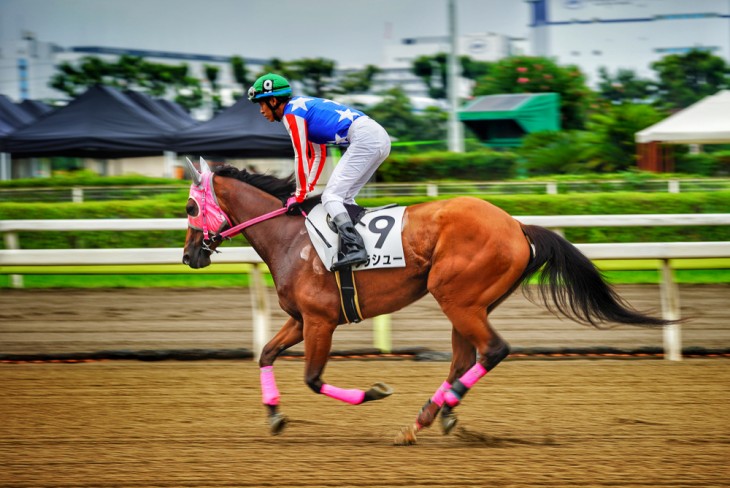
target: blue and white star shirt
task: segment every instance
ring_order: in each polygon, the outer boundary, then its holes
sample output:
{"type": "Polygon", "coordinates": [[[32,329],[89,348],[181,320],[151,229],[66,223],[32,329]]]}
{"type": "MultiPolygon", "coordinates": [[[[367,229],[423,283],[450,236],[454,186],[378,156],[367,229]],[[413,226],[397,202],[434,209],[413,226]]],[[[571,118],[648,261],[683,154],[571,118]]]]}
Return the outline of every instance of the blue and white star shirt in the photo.
{"type": "Polygon", "coordinates": [[[297,183],[297,189],[295,195],[298,201],[302,201],[308,193],[312,191],[323,169],[326,157],[326,144],[348,145],[347,134],[353,121],[359,117],[366,116],[363,112],[327,99],[308,97],[295,97],[285,107],[282,120],[291,138],[295,154],[295,175],[297,183]]]}

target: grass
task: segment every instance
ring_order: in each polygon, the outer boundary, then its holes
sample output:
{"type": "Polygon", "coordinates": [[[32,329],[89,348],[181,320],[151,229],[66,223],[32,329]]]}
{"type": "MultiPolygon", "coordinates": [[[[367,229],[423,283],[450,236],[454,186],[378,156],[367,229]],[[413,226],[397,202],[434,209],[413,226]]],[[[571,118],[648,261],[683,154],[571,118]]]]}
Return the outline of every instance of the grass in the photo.
{"type": "MultiPolygon", "coordinates": [[[[23,284],[25,288],[174,288],[248,287],[251,265],[225,265],[221,264],[201,270],[191,270],[183,266],[176,266],[174,275],[168,270],[160,273],[160,266],[126,266],[123,274],[115,267],[67,267],[67,269],[54,269],[54,274],[38,274],[44,270],[36,268],[34,274],[23,274],[23,284]]],[[[645,269],[649,264],[643,263],[644,269],[622,270],[618,262],[611,262],[611,266],[605,266],[598,262],[606,279],[612,284],[659,284],[661,277],[656,267],[645,269]]],[[[682,284],[730,284],[730,269],[674,269],[675,282],[682,284]]],[[[11,277],[7,274],[0,274],[0,288],[10,288],[12,284],[11,277]]],[[[270,275],[264,274],[267,284],[273,286],[270,275]]],[[[12,270],[27,272],[32,270],[15,268],[12,270]]],[[[1,272],[8,273],[8,268],[0,268],[1,272]]],[[[678,262],[676,267],[681,268],[684,264],[678,262]]]]}

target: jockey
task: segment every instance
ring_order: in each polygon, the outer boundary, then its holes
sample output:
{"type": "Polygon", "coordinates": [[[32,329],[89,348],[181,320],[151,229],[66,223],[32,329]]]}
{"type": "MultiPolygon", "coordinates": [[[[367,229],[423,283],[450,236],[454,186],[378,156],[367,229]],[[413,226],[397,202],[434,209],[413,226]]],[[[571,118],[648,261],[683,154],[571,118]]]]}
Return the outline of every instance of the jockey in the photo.
{"type": "Polygon", "coordinates": [[[270,73],[258,78],[248,92],[249,100],[260,105],[260,113],[271,122],[282,121],[292,140],[295,156],[295,168],[296,192],[287,202],[287,208],[295,209],[315,187],[325,163],[327,144],[348,145],[347,150],[335,168],[322,194],[322,203],[338,230],[341,242],[339,260],[330,267],[332,271],[365,263],[368,258],[362,238],[353,224],[344,204],[355,204],[354,198],[389,154],[391,145],[390,138],[383,127],[360,111],[327,99],[300,96],[292,98],[292,91],[288,81],[282,76],[270,73]]]}

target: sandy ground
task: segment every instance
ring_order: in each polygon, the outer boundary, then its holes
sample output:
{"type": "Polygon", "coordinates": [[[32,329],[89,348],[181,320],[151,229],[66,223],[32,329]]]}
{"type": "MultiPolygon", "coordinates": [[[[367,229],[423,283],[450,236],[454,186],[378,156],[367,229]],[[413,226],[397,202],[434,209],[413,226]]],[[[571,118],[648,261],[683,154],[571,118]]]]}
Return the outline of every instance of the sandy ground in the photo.
{"type": "MultiPolygon", "coordinates": [[[[0,487],[406,487],[709,487],[730,486],[730,359],[715,358],[674,362],[659,360],[524,360],[508,359],[477,385],[457,410],[461,421],[451,436],[443,436],[437,426],[423,433],[414,447],[393,447],[392,441],[398,430],[413,421],[420,407],[447,375],[448,363],[405,360],[331,360],[324,377],[328,382],[346,388],[366,388],[375,381],[388,382],[396,394],[382,401],[354,407],[311,393],[302,380],[302,359],[279,360],[275,367],[282,398],[282,410],[292,421],[282,436],[270,437],[260,399],[258,369],[252,360],[178,362],[105,361],[79,364],[0,364],[0,487]]],[[[230,348],[251,347],[250,297],[245,289],[213,290],[4,290],[0,295],[0,353],[49,353],[129,349],[230,348]]],[[[493,315],[493,325],[516,347],[620,347],[662,346],[661,331],[624,327],[603,332],[559,320],[516,294],[493,315]]],[[[681,291],[683,316],[695,317],[683,327],[684,346],[727,347],[730,343],[729,286],[684,286],[681,291]]],[[[392,316],[393,346],[450,351],[450,326],[429,298],[392,316]]],[[[335,336],[335,349],[349,349],[372,346],[372,322],[342,327],[335,336]]],[[[660,308],[657,287],[620,287],[621,293],[640,310],[660,308]]],[[[284,314],[272,312],[272,323],[282,323],[284,314]]]]}
{"type": "Polygon", "coordinates": [[[436,426],[422,434],[416,446],[398,447],[391,445],[396,431],[413,420],[419,408],[446,375],[447,363],[404,360],[334,360],[327,366],[327,381],[343,387],[366,387],[374,381],[386,381],[396,390],[393,396],[379,402],[353,407],[310,392],[302,382],[302,360],[279,361],[275,367],[284,411],[292,421],[282,436],[269,436],[260,400],[258,370],[252,361],[146,362],[109,361],[83,364],[0,364],[0,486],[5,487],[438,487],[730,487],[730,359],[682,360],[508,360],[484,378],[457,409],[461,421],[453,433],[444,437],[436,426]]]}
{"type": "MultiPolygon", "coordinates": [[[[0,295],[0,353],[44,353],[93,352],[107,350],[227,349],[252,348],[252,326],[251,297],[247,288],[210,289],[1,290],[0,295]]],[[[625,326],[609,330],[598,330],[559,319],[527,300],[518,291],[491,315],[491,324],[514,347],[572,348],[605,346],[626,349],[646,347],[662,348],[662,331],[625,326]]],[[[689,319],[682,327],[683,347],[730,348],[730,285],[685,285],[680,287],[681,316],[689,319]]],[[[436,351],[450,352],[451,325],[431,297],[427,296],[415,304],[392,315],[392,348],[424,347],[436,351]]],[[[361,323],[341,326],[334,336],[333,350],[346,350],[373,347],[373,324],[371,319],[361,323]]],[[[658,287],[651,285],[618,286],[618,290],[637,310],[657,312],[661,310],[658,287]]],[[[278,307],[274,292],[270,289],[271,329],[275,332],[285,320],[285,315],[278,307]]],[[[304,349],[300,344],[291,350],[300,352],[304,349]]]]}

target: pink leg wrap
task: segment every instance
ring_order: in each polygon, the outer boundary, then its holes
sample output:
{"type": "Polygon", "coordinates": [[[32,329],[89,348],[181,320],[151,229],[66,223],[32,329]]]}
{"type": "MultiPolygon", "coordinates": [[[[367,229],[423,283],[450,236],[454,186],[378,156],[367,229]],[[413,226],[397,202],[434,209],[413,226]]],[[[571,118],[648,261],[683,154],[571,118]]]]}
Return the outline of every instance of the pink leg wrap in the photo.
{"type": "MultiPolygon", "coordinates": [[[[480,363],[476,363],[473,367],[462,376],[458,381],[468,389],[469,389],[488,372],[480,363]]],[[[448,405],[453,407],[459,403],[462,397],[453,391],[455,390],[449,390],[444,396],[444,400],[448,405]]]]}
{"type": "Polygon", "coordinates": [[[280,394],[277,387],[272,366],[268,366],[260,368],[260,376],[262,392],[262,398],[265,405],[279,405],[280,394]]]}
{"type": "Polygon", "coordinates": [[[451,389],[451,385],[448,381],[444,381],[442,385],[439,388],[434,394],[431,399],[431,401],[439,406],[442,406],[444,402],[444,397],[447,392],[451,389]]]}
{"type": "Polygon", "coordinates": [[[356,389],[345,390],[328,384],[323,384],[320,391],[323,394],[331,398],[335,399],[354,405],[362,403],[365,395],[364,391],[356,389]]]}
{"type": "Polygon", "coordinates": [[[462,376],[459,380],[462,384],[468,388],[471,388],[481,378],[486,375],[487,371],[481,363],[476,363],[473,367],[462,376]]]}

